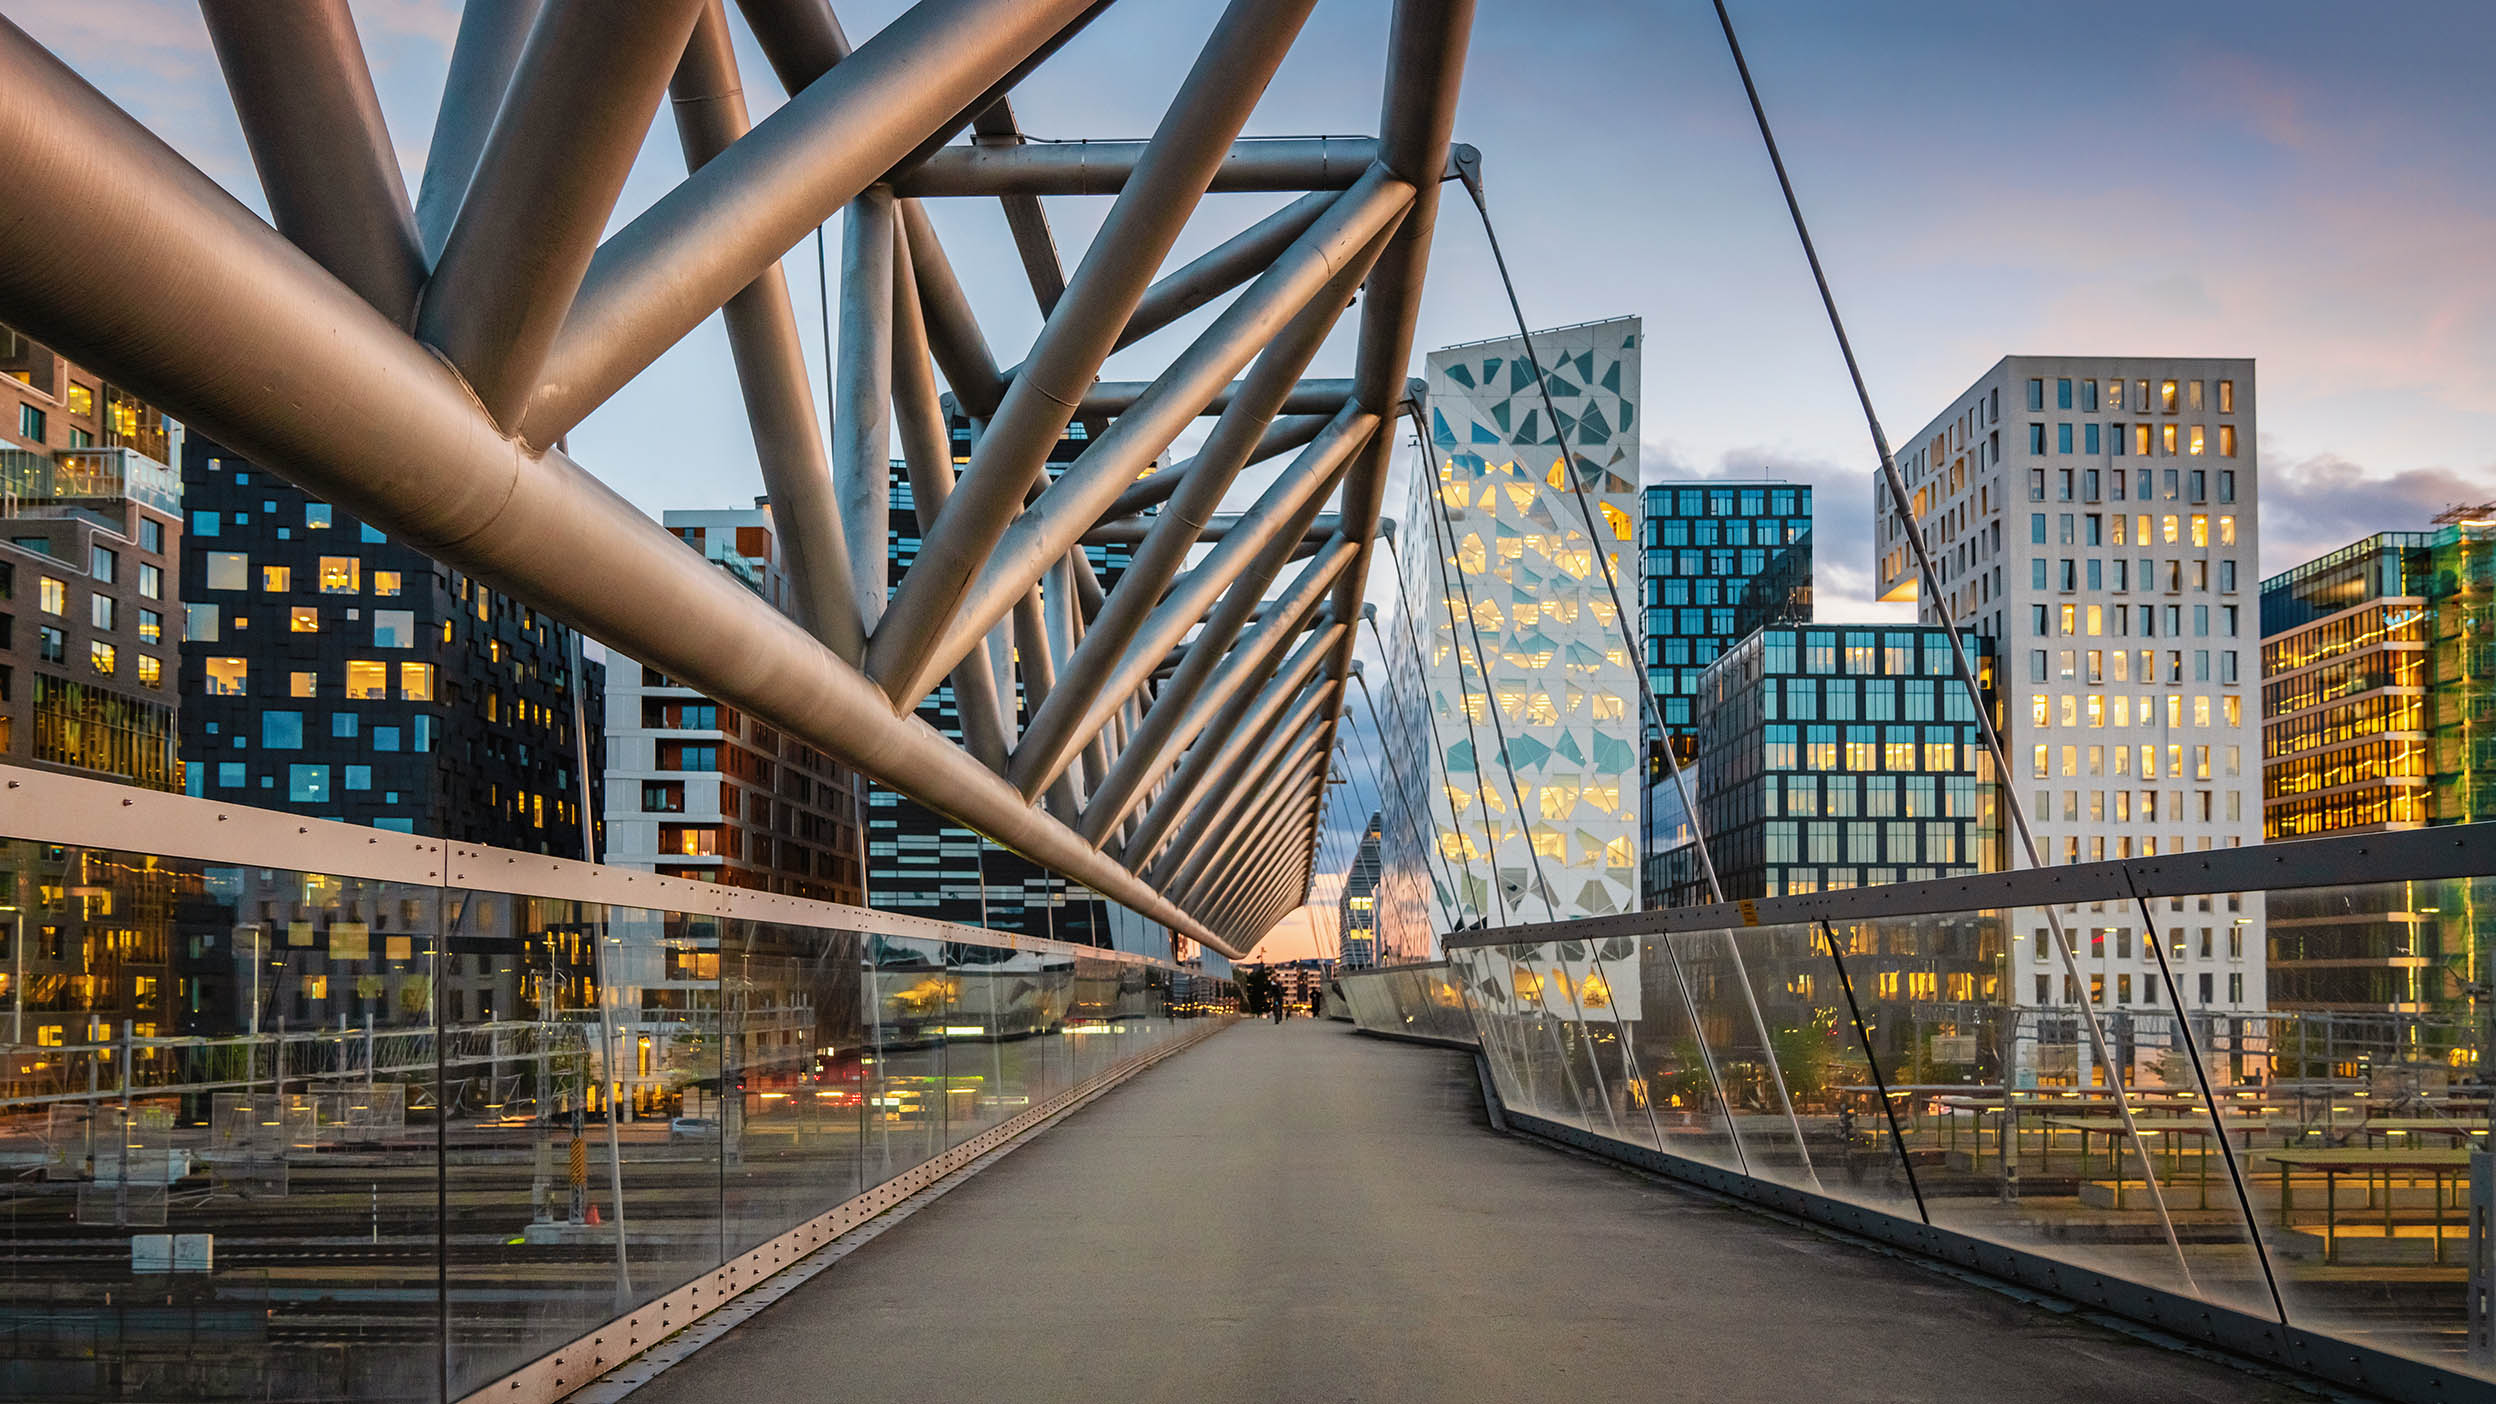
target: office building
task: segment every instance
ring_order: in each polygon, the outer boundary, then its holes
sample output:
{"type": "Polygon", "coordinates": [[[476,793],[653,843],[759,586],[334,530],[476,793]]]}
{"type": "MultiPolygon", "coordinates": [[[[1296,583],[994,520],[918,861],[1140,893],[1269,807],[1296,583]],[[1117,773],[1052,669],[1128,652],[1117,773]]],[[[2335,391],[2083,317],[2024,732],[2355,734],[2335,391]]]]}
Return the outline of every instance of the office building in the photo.
{"type": "MultiPolygon", "coordinates": [[[[875,908],[1005,931],[1168,956],[1173,948],[1168,930],[983,838],[970,828],[889,789],[868,788],[868,897],[875,908]]],[[[891,468],[889,538],[883,545],[895,584],[917,555],[922,529],[902,464],[891,468]]],[[[917,705],[919,718],[957,742],[962,733],[949,679],[917,705]]],[[[1052,480],[1090,443],[1090,426],[1078,420],[1052,448],[1046,464],[1052,480]]],[[[989,653],[1001,681],[1000,698],[1024,716],[1020,678],[1009,651],[992,643],[989,653]]],[[[1106,589],[1131,557],[1130,546],[1085,546],[1085,555],[1106,589]]],[[[957,464],[967,462],[974,433],[970,421],[956,413],[948,417],[957,464]]],[[[853,542],[853,552],[874,548],[853,542]]]]}
{"type": "Polygon", "coordinates": [[[181,549],[181,484],[170,464],[183,430],[159,411],[24,336],[0,326],[0,762],[74,771],[159,789],[176,789],[180,663],[174,586],[181,549]]]}
{"type": "Polygon", "coordinates": [[[603,773],[604,699],[596,662],[580,663],[572,629],[386,535],[343,509],[300,490],[196,433],[184,445],[182,470],[188,544],[179,563],[186,622],[182,654],[187,693],[181,713],[184,786],[188,793],[388,829],[574,858],[585,854],[583,805],[603,773]],[[576,667],[589,675],[576,693],[576,667]]]}
{"type": "Polygon", "coordinates": [[[1373,812],[1364,828],[1343,883],[1338,923],[1340,964],[1348,970],[1378,964],[1378,928],[1377,897],[1380,879],[1381,816],[1373,812]]]}
{"type": "MultiPolygon", "coordinates": [[[[2047,864],[2231,848],[2261,840],[2256,583],[2258,495],[2255,363],[2244,359],[2005,357],[1902,445],[1897,459],[1953,617],[1990,641],[2000,672],[1998,716],[2015,786],[2047,864]]],[[[2222,1010],[2266,1008],[2259,893],[2159,913],[2189,1006],[2222,1010]]],[[[2131,923],[2111,922],[2108,939],[2078,936],[2087,996],[2103,1005],[2163,1005],[2131,923]]],[[[2041,913],[2015,914],[2015,1002],[2066,1006],[2084,995],[2063,969],[2041,913]]],[[[1876,569],[1884,600],[1916,600],[1923,623],[1937,619],[1896,514],[1875,477],[1876,569]]]]}
{"type": "MultiPolygon", "coordinates": [[[[1641,720],[1632,658],[1605,574],[1609,570],[1626,605],[1635,591],[1640,321],[1624,318],[1535,334],[1560,423],[1550,424],[1519,339],[1506,338],[1441,349],[1427,356],[1430,473],[1417,476],[1404,519],[1402,606],[1414,632],[1393,651],[1387,690],[1401,738],[1387,753],[1416,785],[1390,784],[1382,801],[1393,808],[1420,797],[1430,812],[1410,827],[1399,817],[1386,827],[1434,834],[1459,890],[1428,904],[1462,922],[1502,913],[1540,920],[1636,909],[1641,720]]],[[[1387,860],[1420,872],[1422,850],[1398,840],[1387,860]]],[[[1404,890],[1424,894],[1430,879],[1419,877],[1404,890]]]]}
{"type": "Polygon", "coordinates": [[[1693,711],[1703,673],[1728,647],[1765,627],[1810,622],[1812,615],[1812,488],[1803,484],[1761,479],[1755,482],[1648,485],[1643,492],[1641,608],[1647,675],[1665,726],[1661,737],[1648,719],[1641,814],[1642,906],[1665,905],[1664,855],[1687,840],[1687,818],[1660,747],[1668,735],[1680,764],[1690,766],[1698,751],[1693,711]]]}
{"type": "MultiPolygon", "coordinates": [[[[1705,671],[1698,692],[1696,791],[1704,833],[1727,900],[1785,896],[1993,871],[2001,868],[1998,784],[1942,630],[1933,627],[1864,625],[1775,626],[1744,638],[1705,671]]],[[[1708,901],[1694,870],[1666,897],[1673,906],[1708,901]]],[[[1979,641],[1981,671],[1989,674],[1992,662],[1979,641]]]]}
{"type": "MultiPolygon", "coordinates": [[[[608,863],[791,895],[858,905],[865,902],[854,775],[822,754],[629,658],[611,654],[606,666],[608,863]]],[[[769,507],[760,498],[750,510],[666,512],[662,522],[668,530],[774,605],[785,607],[786,582],[769,507]]]]}
{"type": "MultiPolygon", "coordinates": [[[[2265,834],[2273,840],[2496,819],[2496,745],[2479,737],[2496,691],[2496,670],[2484,645],[2496,616],[2496,505],[2458,508],[2438,516],[2431,531],[2379,533],[2265,580],[2261,599],[2265,834]]],[[[2276,1008],[2394,1014],[2469,1012],[2469,986],[2490,977],[2482,919],[2465,883],[2414,882],[2350,891],[2286,893],[2272,898],[2269,913],[2269,997],[2276,1008]]]]}

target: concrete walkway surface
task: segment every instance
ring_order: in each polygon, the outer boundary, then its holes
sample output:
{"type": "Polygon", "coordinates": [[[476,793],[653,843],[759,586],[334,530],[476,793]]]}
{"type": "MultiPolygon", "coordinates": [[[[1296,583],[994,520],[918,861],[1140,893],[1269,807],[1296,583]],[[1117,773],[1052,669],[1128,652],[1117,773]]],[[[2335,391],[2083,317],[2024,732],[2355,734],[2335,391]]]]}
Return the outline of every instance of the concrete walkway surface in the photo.
{"type": "Polygon", "coordinates": [[[769,1404],[829,1400],[937,1404],[1226,1404],[1235,1401],[1443,1404],[1447,1401],[2087,1401],[2310,1400],[2314,1396],[1884,1255],[1489,1129],[1468,1055],[1363,1038],[1339,1023],[1244,1023],[1137,1078],[1005,1158],[635,1393],[634,1404],[769,1404]]]}

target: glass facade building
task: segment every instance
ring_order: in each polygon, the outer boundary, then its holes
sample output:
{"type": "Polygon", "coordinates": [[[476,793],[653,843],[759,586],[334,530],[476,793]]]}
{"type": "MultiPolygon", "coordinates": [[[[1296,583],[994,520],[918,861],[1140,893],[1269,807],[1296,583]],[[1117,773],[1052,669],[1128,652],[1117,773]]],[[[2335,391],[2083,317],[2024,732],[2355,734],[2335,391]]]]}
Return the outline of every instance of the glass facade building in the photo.
{"type": "Polygon", "coordinates": [[[1364,829],[1343,882],[1339,927],[1339,960],[1344,968],[1360,968],[1378,963],[1378,941],[1377,896],[1380,883],[1381,853],[1381,817],[1373,812],[1364,829]]]}
{"type": "MultiPolygon", "coordinates": [[[[1997,783],[1969,699],[1955,672],[1945,632],[1933,626],[1788,626],[1764,629],[1737,643],[1704,673],[1698,696],[1697,796],[1700,816],[1727,900],[1785,896],[1992,871],[2001,866],[1997,783]]],[[[1671,906],[1708,900],[1692,863],[1672,865],[1671,906]]],[[[1990,655],[1980,653],[1980,669],[1990,672],[1990,655]]]]}
{"type": "Polygon", "coordinates": [[[576,639],[568,626],[404,544],[196,434],[182,455],[188,546],[181,559],[181,594],[187,617],[181,652],[189,690],[181,711],[183,784],[188,793],[406,832],[574,858],[584,857],[582,802],[598,815],[593,789],[603,775],[604,698],[598,663],[587,662],[588,684],[575,696],[576,639]]]}
{"type": "MultiPolygon", "coordinates": [[[[2265,837],[2275,840],[2496,819],[2496,741],[2486,737],[2486,720],[2496,709],[2496,653],[2485,642],[2496,625],[2496,507],[2467,507],[2442,514],[2431,531],[2380,533],[2269,578],[2261,594],[2265,837]]],[[[2372,889],[2387,900],[2361,909],[2276,895],[2269,914],[2269,974],[2273,1004],[2279,1008],[2398,1014],[2465,1011],[2471,984],[2490,978],[2487,939],[2495,933],[2460,883],[2410,883],[2372,889]]]]}
{"type": "MultiPolygon", "coordinates": [[[[1766,480],[1742,483],[1649,485],[1643,492],[1641,607],[1646,668],[1676,758],[1687,768],[1697,755],[1697,729],[1693,717],[1702,676],[1728,647],[1765,627],[1810,622],[1812,615],[1812,490],[1810,485],[1766,480]]],[[[1652,909],[1667,902],[1664,855],[1688,838],[1687,817],[1660,747],[1664,743],[1649,722],[1641,816],[1642,904],[1652,909]]]]}

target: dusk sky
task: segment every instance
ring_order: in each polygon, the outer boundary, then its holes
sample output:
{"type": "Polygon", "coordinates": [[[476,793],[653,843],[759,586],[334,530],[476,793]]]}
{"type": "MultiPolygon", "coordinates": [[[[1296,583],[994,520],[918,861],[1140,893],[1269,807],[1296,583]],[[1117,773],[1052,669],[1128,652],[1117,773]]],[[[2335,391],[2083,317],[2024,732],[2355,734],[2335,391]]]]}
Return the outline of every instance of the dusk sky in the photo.
{"type": "MultiPolygon", "coordinates": [[[[1887,428],[1903,438],[2003,354],[2230,355],[2259,361],[2263,570],[2272,572],[2376,530],[2415,528],[2446,504],[2496,498],[2496,98],[2483,73],[2496,44],[2496,5],[2468,3],[1811,4],[1734,4],[1747,50],[1887,428]]],[[[1644,477],[1781,474],[1819,484],[1817,586],[1822,619],[1869,616],[1869,442],[1705,0],[1483,0],[1455,137],[1476,146],[1527,314],[1540,327],[1632,314],[1646,319],[1644,477]]],[[[253,207],[264,207],[194,5],[167,0],[11,0],[5,13],[253,207]]],[[[724,342],[714,319],[572,435],[574,455],[647,510],[744,504],[760,489],[724,342]]],[[[1221,6],[1213,0],[1131,0],[1113,8],[1014,95],[1025,130],[1046,138],[1147,136],[1221,6]]],[[[1261,106],[1252,135],[1374,132],[1388,0],[1325,0],[1261,106]]],[[[459,7],[448,0],[376,0],[354,6],[411,188],[420,169],[459,7]]],[[[1470,203],[1451,190],[1440,221],[1416,351],[1513,331],[1470,203]]],[[[1039,321],[993,202],[938,204],[935,218],[1003,362],[1017,359],[1039,321]]],[[[682,176],[673,127],[659,121],[615,218],[620,225],[682,176]]],[[[1281,202],[1280,197],[1212,196],[1172,259],[1183,261],[1281,202]]],[[[1206,320],[1203,313],[1110,362],[1109,377],[1146,376],[1206,320]]],[[[1050,207],[1070,267],[1108,202],[1067,198],[1050,207]]],[[[811,245],[788,260],[802,323],[815,326],[818,287],[811,245]]],[[[902,6],[894,0],[840,4],[851,37],[862,41],[902,6]]],[[[758,118],[780,95],[734,19],[758,118]]],[[[1311,373],[1347,373],[1350,321],[1311,373]]]]}

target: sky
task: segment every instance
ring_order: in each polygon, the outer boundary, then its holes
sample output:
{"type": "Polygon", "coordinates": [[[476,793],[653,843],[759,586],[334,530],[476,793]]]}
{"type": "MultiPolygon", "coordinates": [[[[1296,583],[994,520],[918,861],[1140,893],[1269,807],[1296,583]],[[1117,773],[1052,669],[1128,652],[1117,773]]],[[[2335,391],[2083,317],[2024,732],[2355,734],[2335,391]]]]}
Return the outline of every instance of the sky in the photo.
{"type": "MultiPolygon", "coordinates": [[[[1904,439],[2003,354],[2246,356],[2258,361],[2263,570],[2273,572],[2377,530],[2415,528],[2447,504],[2496,498],[2496,99],[2482,72],[2496,45],[2496,5],[2464,0],[2370,6],[2278,0],[2030,5],[1751,0],[1732,9],[1882,421],[1904,439]]],[[[1705,0],[1481,0],[1455,134],[1481,151],[1488,196],[1528,317],[1540,327],[1632,314],[1646,319],[1642,472],[1649,481],[1770,473],[1817,484],[1817,611],[1826,620],[1895,613],[1870,601],[1870,442],[1705,0]]],[[[6,14],[243,200],[265,209],[194,4],[165,0],[9,0],[6,14]]],[[[744,505],[760,486],[723,338],[713,318],[572,434],[573,455],[646,510],[744,505]]],[[[1051,138],[1147,136],[1222,7],[1217,0],[1126,0],[1033,74],[1014,96],[1025,130],[1051,138]]],[[[1389,0],[1322,0],[1247,129],[1253,135],[1374,132],[1389,0]]],[[[353,7],[411,189],[420,169],[458,11],[450,0],[356,0],[353,7]]],[[[1468,201],[1443,204],[1415,351],[1511,333],[1509,313],[1468,201]]],[[[1002,362],[1017,359],[1039,321],[994,203],[955,200],[933,214],[1002,362]]],[[[614,217],[619,227],[682,177],[672,128],[657,123],[614,217]]],[[[1282,202],[1282,197],[1227,195],[1208,198],[1171,260],[1184,261],[1282,202]]],[[[1145,378],[1210,318],[1210,309],[1112,359],[1105,376],[1145,378]]],[[[1048,202],[1070,268],[1109,202],[1071,197],[1048,202]]],[[[815,249],[792,251],[788,276],[821,373],[815,249]]],[[[779,102],[767,67],[732,17],[757,118],[779,102]]],[[[902,8],[898,0],[840,4],[850,35],[861,42],[902,8]]],[[[1349,320],[1310,373],[1345,374],[1352,354],[1349,320]]],[[[1367,813],[1359,778],[1336,811],[1367,813]]]]}

